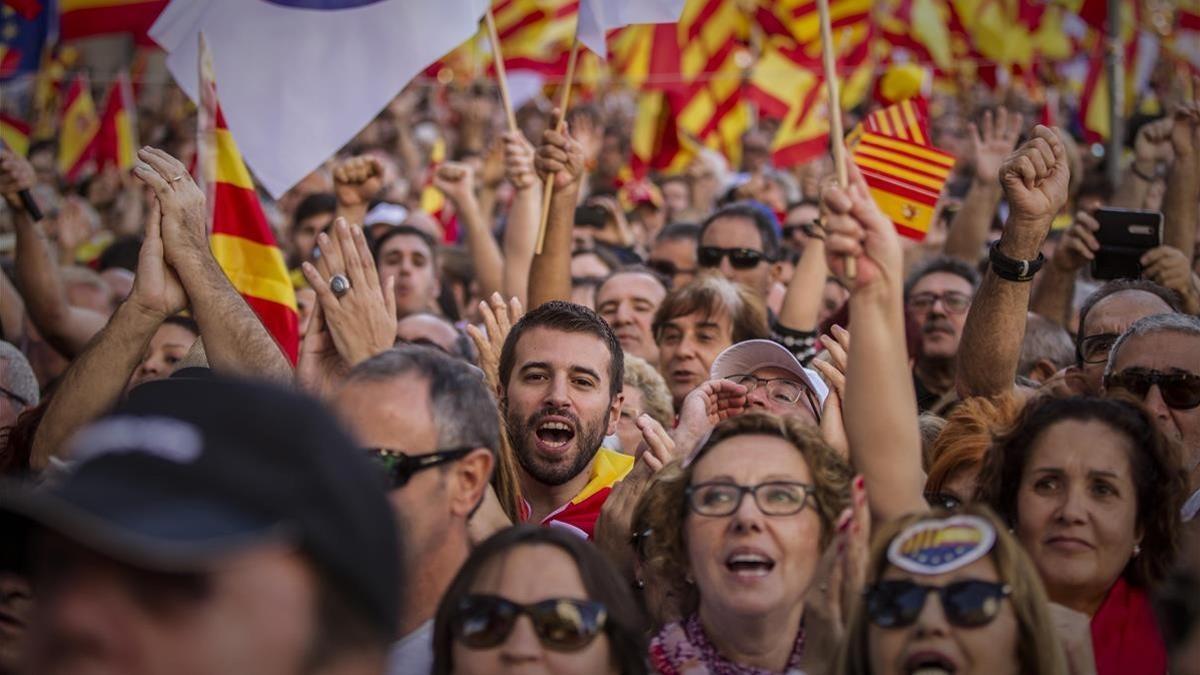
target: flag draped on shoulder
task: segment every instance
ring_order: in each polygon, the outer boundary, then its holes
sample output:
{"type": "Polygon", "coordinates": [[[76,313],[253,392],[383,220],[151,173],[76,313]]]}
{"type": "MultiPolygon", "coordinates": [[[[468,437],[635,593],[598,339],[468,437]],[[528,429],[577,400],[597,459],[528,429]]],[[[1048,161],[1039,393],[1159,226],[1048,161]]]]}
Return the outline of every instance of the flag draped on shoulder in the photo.
{"type": "Polygon", "coordinates": [[[88,81],[83,74],[79,74],[71,83],[64,98],[60,123],[58,160],[57,161],[59,174],[68,182],[76,181],[93,168],[95,152],[95,143],[100,124],[88,81]]]}
{"type": "Polygon", "coordinates": [[[167,65],[177,82],[194,101],[197,96],[197,33],[205,34],[222,87],[222,108],[230,130],[238,136],[247,162],[267,191],[277,198],[352,138],[419,72],[476,33],[487,0],[172,0],[149,33],[168,52],[167,65]],[[316,109],[328,114],[304,114],[316,109]]]}
{"type": "Polygon", "coordinates": [[[298,316],[295,295],[283,255],[277,245],[247,169],[225,119],[216,95],[216,85],[211,80],[211,69],[206,69],[200,84],[202,90],[200,124],[200,168],[209,197],[210,213],[210,244],[216,259],[227,276],[277,342],[292,364],[296,363],[299,346],[298,316]]]}
{"type": "Polygon", "coordinates": [[[99,169],[110,164],[123,171],[131,169],[136,158],[136,151],[138,144],[136,136],[136,107],[129,78],[126,73],[121,73],[114,81],[107,94],[96,143],[96,161],[99,169]]]}

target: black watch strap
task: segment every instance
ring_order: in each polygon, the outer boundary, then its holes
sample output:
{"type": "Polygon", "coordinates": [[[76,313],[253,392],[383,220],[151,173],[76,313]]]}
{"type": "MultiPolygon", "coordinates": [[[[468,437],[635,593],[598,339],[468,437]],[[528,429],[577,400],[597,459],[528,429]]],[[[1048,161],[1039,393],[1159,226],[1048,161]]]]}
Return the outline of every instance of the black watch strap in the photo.
{"type": "Polygon", "coordinates": [[[1021,260],[1008,257],[999,250],[997,243],[993,243],[989,250],[989,259],[993,272],[1002,279],[1014,282],[1030,282],[1045,263],[1044,255],[1040,252],[1035,260],[1021,260]]]}

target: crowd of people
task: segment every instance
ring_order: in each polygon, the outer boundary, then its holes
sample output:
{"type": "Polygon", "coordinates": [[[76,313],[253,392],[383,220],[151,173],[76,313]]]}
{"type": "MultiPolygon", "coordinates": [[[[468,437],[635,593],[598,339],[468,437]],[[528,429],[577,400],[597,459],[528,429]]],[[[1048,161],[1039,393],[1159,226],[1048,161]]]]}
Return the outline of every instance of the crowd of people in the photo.
{"type": "Polygon", "coordinates": [[[342,152],[279,199],[262,198],[294,282],[302,338],[294,365],[222,268],[209,245],[207,193],[191,176],[195,120],[176,89],[138,117],[145,146],[127,175],[110,166],[71,186],[55,173],[53,141],[34,144],[26,158],[0,149],[1,232],[12,232],[0,282],[0,675],[91,673],[421,674],[434,673],[875,673],[1192,674],[1200,665],[1200,81],[1160,117],[1135,120],[1116,185],[1104,181],[1105,164],[1065,130],[1041,125],[1018,97],[931,100],[931,140],[957,158],[924,241],[901,238],[851,161],[841,184],[831,154],[786,170],[772,167],[764,128],[746,133],[740,166],[702,150],[683,173],[629,177],[631,111],[616,92],[560,113],[530,102],[509,130],[492,90],[411,85],[342,152]],[[1161,213],[1161,245],[1145,252],[1130,279],[1093,279],[1101,206],[1161,213]],[[422,209],[421,194],[432,186],[445,198],[437,213],[422,209]],[[436,145],[452,159],[430,162],[436,145]]]}

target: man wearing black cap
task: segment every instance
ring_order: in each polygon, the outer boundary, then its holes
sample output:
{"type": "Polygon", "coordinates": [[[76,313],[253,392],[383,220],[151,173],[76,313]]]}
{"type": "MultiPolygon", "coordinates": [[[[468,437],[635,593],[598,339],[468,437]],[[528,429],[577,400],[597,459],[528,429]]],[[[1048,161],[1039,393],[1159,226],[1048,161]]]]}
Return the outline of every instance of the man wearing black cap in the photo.
{"type": "Polygon", "coordinates": [[[388,644],[396,629],[398,589],[396,528],[377,475],[330,416],[314,401],[275,387],[206,377],[168,379],[142,385],[112,414],[84,429],[71,443],[67,473],[48,487],[4,486],[0,490],[0,516],[11,522],[0,541],[25,540],[35,599],[27,646],[29,672],[47,675],[82,673],[233,675],[381,674],[388,644]]]}

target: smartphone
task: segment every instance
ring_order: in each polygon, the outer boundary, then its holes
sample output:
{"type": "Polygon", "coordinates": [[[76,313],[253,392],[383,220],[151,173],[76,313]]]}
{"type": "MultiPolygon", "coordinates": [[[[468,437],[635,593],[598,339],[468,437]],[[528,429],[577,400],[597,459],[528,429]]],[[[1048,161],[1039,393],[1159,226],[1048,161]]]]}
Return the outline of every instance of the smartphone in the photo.
{"type": "Polygon", "coordinates": [[[606,210],[599,206],[585,204],[576,208],[574,221],[576,226],[581,227],[597,229],[602,229],[607,225],[608,214],[606,210]]]}
{"type": "Polygon", "coordinates": [[[1162,241],[1163,219],[1161,212],[1154,211],[1108,208],[1098,208],[1093,215],[1100,227],[1095,236],[1100,246],[1091,265],[1091,273],[1094,279],[1139,279],[1142,273],[1140,259],[1148,251],[1161,245],[1162,241]]]}

